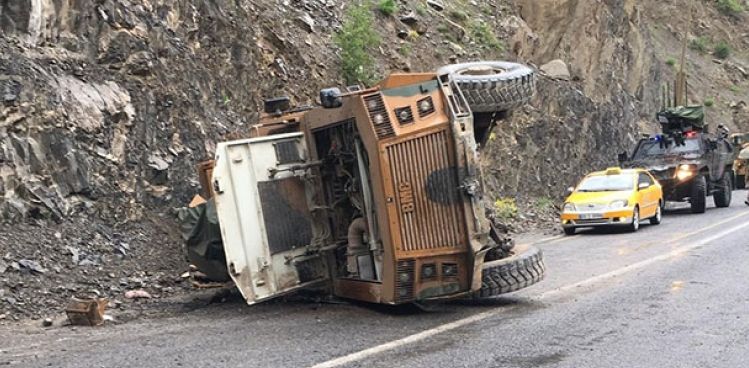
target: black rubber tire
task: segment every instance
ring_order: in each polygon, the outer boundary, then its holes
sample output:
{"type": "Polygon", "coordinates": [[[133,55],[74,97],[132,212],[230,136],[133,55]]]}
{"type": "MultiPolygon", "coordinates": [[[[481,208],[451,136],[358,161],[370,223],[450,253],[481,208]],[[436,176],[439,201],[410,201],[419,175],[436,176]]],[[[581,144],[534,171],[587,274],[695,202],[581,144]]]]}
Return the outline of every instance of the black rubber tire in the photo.
{"type": "Polygon", "coordinates": [[[650,218],[650,224],[653,225],[657,225],[661,224],[662,220],[662,216],[663,206],[660,201],[659,203],[656,215],[650,218]]]}
{"type": "Polygon", "coordinates": [[[718,189],[713,193],[713,199],[716,207],[721,208],[725,208],[729,207],[732,199],[732,193],[731,174],[726,171],[723,176],[719,183],[715,184],[718,189]]]}
{"type": "Polygon", "coordinates": [[[736,176],[735,185],[736,189],[746,189],[746,177],[743,175],[738,175],[736,176]]]}
{"type": "Polygon", "coordinates": [[[637,232],[639,229],[641,225],[641,215],[640,210],[638,206],[635,206],[634,210],[633,211],[633,219],[632,224],[628,225],[628,230],[632,232],[637,232]]]}
{"type": "Polygon", "coordinates": [[[572,227],[565,227],[567,228],[563,228],[565,235],[571,236],[576,234],[576,228],[572,227]]]}
{"type": "Polygon", "coordinates": [[[461,90],[472,112],[495,112],[508,111],[527,104],[534,95],[536,90],[536,75],[533,69],[522,64],[498,61],[487,61],[449,65],[438,69],[438,75],[449,74],[461,90]]]}
{"type": "Polygon", "coordinates": [[[706,212],[707,190],[707,185],[706,180],[704,176],[701,175],[693,180],[690,194],[690,198],[691,212],[697,214],[706,212]]]}
{"type": "Polygon", "coordinates": [[[543,279],[545,274],[545,267],[541,250],[531,246],[516,246],[513,250],[514,254],[504,259],[488,262],[483,265],[482,274],[482,287],[476,294],[477,297],[484,298],[492,297],[519,290],[537,283],[543,279]]]}

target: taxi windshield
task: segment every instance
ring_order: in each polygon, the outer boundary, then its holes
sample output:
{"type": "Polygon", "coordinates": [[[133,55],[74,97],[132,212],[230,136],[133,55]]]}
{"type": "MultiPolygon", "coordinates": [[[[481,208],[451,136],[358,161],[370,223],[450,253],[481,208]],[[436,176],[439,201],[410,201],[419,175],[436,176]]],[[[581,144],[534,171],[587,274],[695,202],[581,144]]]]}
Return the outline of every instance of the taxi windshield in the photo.
{"type": "Polygon", "coordinates": [[[601,175],[589,176],[582,181],[578,187],[577,192],[594,192],[617,191],[626,191],[634,189],[634,176],[631,174],[619,174],[615,175],[601,175]]]}

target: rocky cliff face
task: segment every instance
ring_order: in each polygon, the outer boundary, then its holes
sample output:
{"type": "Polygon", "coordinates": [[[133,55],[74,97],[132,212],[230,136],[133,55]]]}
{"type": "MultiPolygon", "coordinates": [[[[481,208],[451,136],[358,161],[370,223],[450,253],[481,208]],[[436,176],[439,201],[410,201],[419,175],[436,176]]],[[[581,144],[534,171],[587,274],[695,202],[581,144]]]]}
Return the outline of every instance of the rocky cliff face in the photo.
{"type": "MultiPolygon", "coordinates": [[[[170,231],[173,208],[183,206],[198,189],[193,165],[212,154],[216,143],[228,133],[245,131],[257,118],[262,98],[287,94],[298,104],[312,104],[319,88],[343,84],[339,57],[331,36],[341,27],[343,13],[350,2],[334,0],[0,0],[0,219],[11,224],[27,222],[60,230],[39,232],[40,241],[31,228],[0,227],[0,253],[7,263],[34,256],[47,268],[70,257],[64,243],[94,258],[100,273],[128,265],[142,273],[148,268],[171,272],[179,258],[179,239],[170,231]],[[120,251],[123,239],[132,239],[125,255],[132,263],[106,261],[120,251]],[[173,260],[148,264],[145,257],[173,260]],[[149,236],[161,239],[155,246],[149,236]]],[[[689,1],[497,0],[483,2],[400,0],[395,15],[372,9],[383,44],[373,49],[379,71],[427,71],[451,62],[502,58],[539,66],[559,58],[569,67],[569,77],[542,76],[536,100],[500,126],[483,157],[491,176],[487,181],[494,197],[557,197],[585,171],[614,164],[617,153],[630,147],[640,132],[654,129],[650,121],[658,106],[659,86],[673,78],[672,56],[678,58],[680,46],[677,36],[687,23],[691,40],[703,37],[712,43],[725,40],[733,52],[726,60],[689,49],[690,95],[694,101],[714,100],[711,117],[735,128],[749,129],[746,104],[747,72],[745,49],[749,41],[744,14],[724,15],[710,1],[696,4],[694,22],[688,23],[684,9],[689,1]]],[[[56,274],[72,274],[78,283],[87,273],[77,260],[56,274]]],[[[81,281],[72,290],[86,290],[86,284],[81,281]]]]}
{"type": "MultiPolygon", "coordinates": [[[[3,1],[0,5],[0,25],[3,29],[0,90],[4,104],[0,129],[0,217],[17,220],[28,216],[57,219],[83,211],[120,221],[137,219],[144,208],[162,209],[182,205],[196,189],[192,165],[211,154],[216,141],[228,132],[241,131],[255,121],[262,97],[289,93],[298,104],[312,103],[318,88],[341,83],[336,49],[332,45],[332,34],[340,28],[344,1],[200,1],[126,0],[86,1],[64,0],[3,1]]],[[[492,187],[502,193],[515,194],[520,186],[531,182],[534,194],[555,193],[588,167],[608,164],[617,152],[628,148],[659,106],[659,87],[673,75],[661,50],[678,51],[677,33],[684,15],[676,11],[687,2],[669,2],[657,5],[635,1],[514,1],[448,5],[444,10],[421,1],[401,1],[398,14],[386,16],[377,12],[379,31],[385,42],[376,52],[380,70],[429,70],[454,60],[510,58],[538,65],[560,58],[571,68],[571,82],[546,81],[535,104],[501,127],[486,161],[497,174],[492,187]],[[506,51],[488,48],[470,36],[471,21],[484,24],[507,45],[506,51]],[[415,29],[417,35],[404,40],[396,36],[415,29]],[[675,13],[673,25],[662,16],[675,13]]],[[[701,3],[693,37],[707,29],[742,29],[741,19],[723,15],[701,3]]],[[[689,55],[699,84],[718,89],[727,75],[710,76],[703,73],[713,62],[689,55]]],[[[738,71],[729,75],[740,79],[731,102],[739,106],[735,114],[718,105],[717,117],[744,123],[740,103],[745,75],[738,71]]],[[[740,54],[722,68],[744,70],[740,54]]],[[[696,101],[708,98],[711,92],[694,88],[696,101]]],[[[725,35],[740,49],[747,40],[725,35]]]]}

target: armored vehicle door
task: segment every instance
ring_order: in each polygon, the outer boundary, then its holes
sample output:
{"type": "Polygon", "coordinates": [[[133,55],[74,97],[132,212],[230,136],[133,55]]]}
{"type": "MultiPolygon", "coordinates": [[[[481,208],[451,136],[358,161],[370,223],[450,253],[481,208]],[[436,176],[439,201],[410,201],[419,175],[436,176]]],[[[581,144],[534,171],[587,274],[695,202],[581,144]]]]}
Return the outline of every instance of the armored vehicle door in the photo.
{"type": "Polygon", "coordinates": [[[731,145],[724,139],[716,139],[711,137],[707,139],[708,154],[707,155],[710,173],[710,180],[715,181],[720,180],[724,174],[727,166],[732,160],[732,156],[733,154],[731,145]]]}
{"type": "Polygon", "coordinates": [[[220,224],[229,273],[249,305],[327,280],[328,273],[321,255],[312,249],[313,233],[312,215],[307,202],[306,179],[308,165],[305,144],[302,133],[289,133],[222,143],[218,144],[212,181],[217,212],[220,224]]]}

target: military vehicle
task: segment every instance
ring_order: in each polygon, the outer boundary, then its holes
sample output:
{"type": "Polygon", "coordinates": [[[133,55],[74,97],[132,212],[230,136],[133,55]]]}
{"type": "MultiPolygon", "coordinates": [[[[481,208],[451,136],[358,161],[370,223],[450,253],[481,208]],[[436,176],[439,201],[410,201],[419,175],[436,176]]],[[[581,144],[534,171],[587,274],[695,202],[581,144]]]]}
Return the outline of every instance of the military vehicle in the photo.
{"type": "Polygon", "coordinates": [[[705,213],[708,196],[712,196],[716,207],[727,207],[731,204],[733,184],[733,161],[734,149],[727,135],[727,130],[719,126],[719,134],[709,134],[709,127],[705,122],[703,106],[683,106],[664,109],[656,115],[664,133],[640,140],[631,156],[624,153],[618,157],[623,166],[645,168],[662,184],[665,201],[690,202],[692,213],[705,213]]]}
{"type": "Polygon", "coordinates": [[[393,74],[373,88],[324,89],[320,94],[320,107],[292,109],[287,98],[267,100],[262,121],[251,129],[249,138],[219,143],[214,160],[201,165],[202,196],[186,214],[186,237],[191,261],[217,278],[232,278],[249,305],[302,289],[323,289],[338,297],[375,303],[398,304],[470,297],[489,297],[525,288],[543,279],[545,269],[540,250],[529,246],[515,246],[491,222],[485,206],[479,151],[494,127],[508,112],[528,102],[535,90],[535,71],[522,65],[503,62],[482,62],[448,66],[433,73],[393,74]]]}

